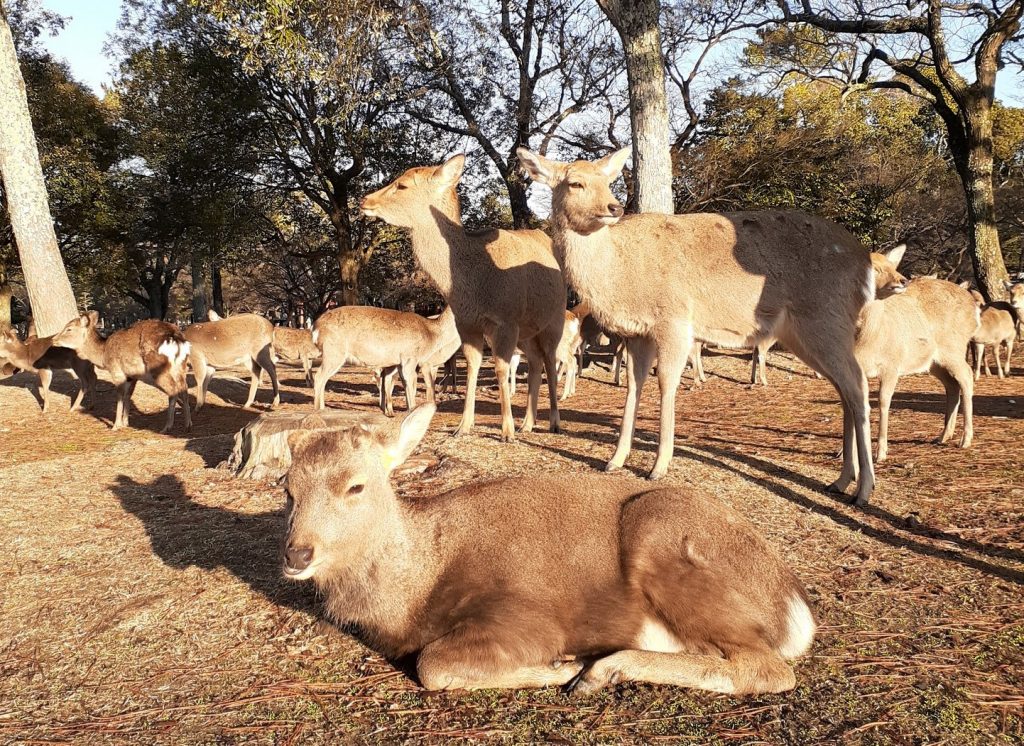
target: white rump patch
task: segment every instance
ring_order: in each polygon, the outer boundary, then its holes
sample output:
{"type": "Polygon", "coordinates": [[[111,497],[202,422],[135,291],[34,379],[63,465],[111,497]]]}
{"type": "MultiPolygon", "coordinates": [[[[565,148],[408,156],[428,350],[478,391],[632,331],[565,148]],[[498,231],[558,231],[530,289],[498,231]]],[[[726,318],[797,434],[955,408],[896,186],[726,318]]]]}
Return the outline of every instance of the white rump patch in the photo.
{"type": "Polygon", "coordinates": [[[677,653],[683,651],[683,646],[676,636],[660,622],[648,617],[644,621],[635,643],[636,649],[652,652],[669,653],[677,653]]]}
{"type": "Polygon", "coordinates": [[[778,648],[779,654],[788,659],[793,659],[805,654],[811,646],[816,629],[816,625],[810,610],[804,600],[796,594],[789,599],[787,613],[787,631],[785,639],[778,648]]]}
{"type": "Polygon", "coordinates": [[[158,353],[164,356],[174,365],[179,365],[183,363],[188,355],[190,350],[190,342],[181,343],[171,340],[165,340],[158,348],[158,353]]]}

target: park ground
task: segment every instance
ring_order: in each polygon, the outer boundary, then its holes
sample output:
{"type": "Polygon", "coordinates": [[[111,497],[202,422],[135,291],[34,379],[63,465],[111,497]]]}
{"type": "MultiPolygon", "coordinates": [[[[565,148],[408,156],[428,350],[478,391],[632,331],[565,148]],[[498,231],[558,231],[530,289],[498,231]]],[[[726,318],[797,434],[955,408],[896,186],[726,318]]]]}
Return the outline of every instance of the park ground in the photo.
{"type": "MultiPolygon", "coordinates": [[[[679,395],[676,455],[667,482],[705,492],[745,513],[782,553],[808,588],[820,627],[812,653],[796,664],[798,688],[786,694],[741,698],[633,683],[576,700],[558,690],[427,694],[402,672],[325,619],[313,588],[282,579],[278,553],[284,525],[282,489],[270,483],[238,480],[217,466],[230,452],[234,432],[260,412],[240,409],[247,387],[233,379],[215,379],[211,406],[195,416],[194,432],[159,435],[165,401],[152,387],[139,386],[131,429],[112,432],[113,390],[102,379],[96,408],[86,415],[65,412],[71,380],[58,377],[56,404],[42,416],[25,373],[0,383],[0,743],[284,743],[488,741],[577,743],[672,742],[713,743],[1020,744],[1024,731],[1024,373],[982,379],[976,387],[976,445],[967,451],[930,442],[941,429],[942,387],[928,376],[903,379],[893,403],[890,460],[878,467],[879,486],[868,510],[854,509],[822,489],[838,473],[841,417],[833,389],[786,355],[772,356],[768,389],[746,387],[749,363],[736,352],[706,355],[707,385],[679,395]]],[[[484,381],[475,435],[451,438],[462,400],[446,399],[423,446],[440,458],[437,468],[399,481],[398,490],[410,500],[497,474],[598,470],[611,453],[625,392],[592,368],[563,410],[564,435],[536,432],[509,446],[498,442],[497,395],[484,381]]],[[[641,406],[638,441],[627,467],[638,479],[654,461],[657,386],[649,384],[641,406]]],[[[331,407],[372,410],[372,380],[366,371],[345,371],[330,383],[328,402],[331,407]]],[[[283,369],[283,409],[309,409],[311,395],[294,369],[283,369]]],[[[521,387],[514,410],[520,417],[525,394],[521,387]]]]}

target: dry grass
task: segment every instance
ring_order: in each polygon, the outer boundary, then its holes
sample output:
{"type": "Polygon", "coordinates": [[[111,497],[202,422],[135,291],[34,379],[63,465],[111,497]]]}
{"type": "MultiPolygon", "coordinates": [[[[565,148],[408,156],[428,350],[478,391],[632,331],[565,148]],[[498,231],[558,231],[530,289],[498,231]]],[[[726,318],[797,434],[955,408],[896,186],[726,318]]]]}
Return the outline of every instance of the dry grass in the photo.
{"type": "MultiPolygon", "coordinates": [[[[236,481],[212,467],[228,454],[232,433],[255,414],[237,408],[246,391],[236,382],[214,380],[212,406],[198,415],[192,437],[158,436],[164,403],[155,390],[139,386],[133,429],[112,434],[113,391],[102,383],[96,415],[68,415],[60,400],[47,417],[40,416],[22,375],[0,383],[0,544],[7,554],[0,570],[0,742],[288,743],[459,739],[599,743],[667,740],[700,743],[1012,743],[1024,738],[1024,468],[1024,375],[981,381],[976,389],[976,445],[969,452],[929,443],[941,428],[941,385],[927,377],[904,380],[894,403],[890,461],[879,468],[879,489],[869,510],[857,511],[821,491],[838,471],[840,413],[832,389],[785,356],[773,356],[770,389],[746,389],[747,363],[735,355],[708,355],[709,384],[681,397],[678,448],[668,481],[694,486],[743,510],[780,548],[809,587],[822,630],[811,656],[797,664],[798,689],[785,695],[743,699],[633,684],[577,702],[556,691],[427,695],[387,662],[323,620],[311,588],[282,581],[278,568],[282,496],[271,484],[236,481]]],[[[443,458],[439,469],[401,485],[405,494],[424,495],[487,475],[596,468],[610,455],[624,391],[586,378],[564,412],[567,435],[534,434],[509,447],[499,443],[496,397],[482,392],[478,435],[456,441],[447,436],[457,422],[461,401],[447,401],[427,445],[443,458]]],[[[638,443],[628,467],[640,474],[654,461],[657,386],[649,386],[641,411],[638,443]]],[[[371,408],[370,378],[363,372],[334,381],[328,399],[333,406],[371,408]]],[[[310,391],[288,370],[284,407],[309,407],[310,391]]]]}

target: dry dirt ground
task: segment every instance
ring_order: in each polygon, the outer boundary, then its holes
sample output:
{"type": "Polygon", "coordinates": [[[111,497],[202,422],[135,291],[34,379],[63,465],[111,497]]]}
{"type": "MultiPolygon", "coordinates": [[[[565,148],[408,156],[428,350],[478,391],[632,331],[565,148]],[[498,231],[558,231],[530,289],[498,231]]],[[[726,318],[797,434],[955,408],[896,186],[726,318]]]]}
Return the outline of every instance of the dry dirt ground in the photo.
{"type": "MultiPolygon", "coordinates": [[[[256,743],[433,742],[444,739],[588,743],[671,741],[702,743],[1020,743],[1024,733],[1024,374],[982,379],[976,388],[976,445],[967,451],[931,443],[941,426],[942,386],[928,376],[903,380],[893,404],[890,460],[878,469],[879,487],[869,510],[855,510],[822,489],[837,473],[841,417],[833,390],[787,356],[772,355],[768,390],[745,387],[749,363],[737,353],[711,353],[705,358],[710,380],[702,389],[679,396],[677,455],[667,481],[701,490],[746,513],[782,552],[808,587],[821,628],[811,654],[796,664],[798,687],[785,695],[739,698],[655,686],[628,685],[577,701],[558,690],[427,695],[408,676],[326,621],[312,587],[282,580],[278,555],[283,526],[283,494],[273,484],[235,480],[215,466],[229,454],[233,432],[259,413],[239,409],[246,387],[238,381],[215,379],[211,406],[196,416],[194,433],[158,435],[165,402],[153,388],[139,386],[131,429],[112,433],[113,390],[103,381],[93,414],[69,414],[62,396],[47,416],[40,415],[26,374],[0,384],[0,742],[256,743]]],[[[625,393],[592,368],[564,410],[565,435],[525,434],[515,446],[500,444],[494,390],[481,390],[477,434],[453,440],[462,400],[446,400],[425,445],[442,458],[439,468],[398,485],[412,500],[486,476],[544,471],[594,471],[610,454],[625,393]]],[[[649,385],[642,402],[638,441],[627,467],[638,476],[654,462],[657,386],[649,385]]],[[[343,371],[328,388],[331,407],[372,408],[372,381],[365,371],[343,371]]],[[[285,370],[284,408],[310,408],[311,397],[298,372],[285,370]]],[[[58,378],[57,391],[67,396],[71,380],[58,378]]]]}

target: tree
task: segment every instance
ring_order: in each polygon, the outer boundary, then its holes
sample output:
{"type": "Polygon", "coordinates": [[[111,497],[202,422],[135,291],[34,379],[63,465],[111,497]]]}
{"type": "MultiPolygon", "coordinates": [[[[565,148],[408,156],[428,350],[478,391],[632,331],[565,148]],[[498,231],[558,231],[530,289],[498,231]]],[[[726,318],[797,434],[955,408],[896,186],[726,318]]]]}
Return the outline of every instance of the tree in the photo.
{"type": "Polygon", "coordinates": [[[840,5],[802,0],[795,11],[788,0],[777,0],[783,21],[796,27],[810,26],[848,42],[849,51],[839,65],[847,75],[848,90],[898,89],[930,103],[943,123],[950,154],[964,189],[969,227],[969,249],[979,290],[990,300],[1003,297],[1007,273],[998,234],[993,177],[993,113],[996,75],[1005,60],[1008,44],[1017,37],[1024,8],[1023,0],[994,0],[990,3],[945,2],[941,0],[895,5],[865,6],[862,2],[840,5]],[[892,76],[879,78],[872,75],[877,62],[888,68],[892,76]],[[968,67],[973,73],[974,81],[968,80],[968,67]]]}
{"type": "Polygon", "coordinates": [[[3,179],[5,198],[38,333],[42,336],[54,334],[77,314],[77,306],[60,252],[50,214],[48,198],[28,105],[25,84],[19,67],[12,33],[4,3],[0,0],[0,110],[5,113],[0,119],[0,175],[3,179]]]}
{"type": "Polygon", "coordinates": [[[665,82],[665,66],[660,33],[660,0],[598,0],[598,4],[616,29],[622,41],[629,91],[629,104],[632,132],[633,166],[632,176],[637,210],[641,212],[673,213],[672,178],[672,162],[670,150],[670,131],[665,82]]]}

